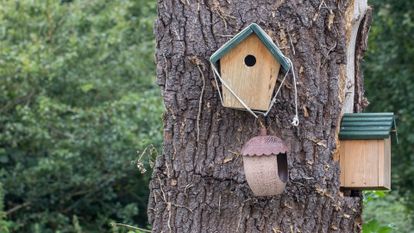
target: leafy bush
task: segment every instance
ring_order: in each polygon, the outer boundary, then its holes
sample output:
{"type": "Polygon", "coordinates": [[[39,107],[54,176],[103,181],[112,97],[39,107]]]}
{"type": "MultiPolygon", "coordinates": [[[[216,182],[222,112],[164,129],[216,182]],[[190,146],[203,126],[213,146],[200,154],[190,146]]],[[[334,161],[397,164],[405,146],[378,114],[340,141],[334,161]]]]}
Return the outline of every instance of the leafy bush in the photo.
{"type": "Polygon", "coordinates": [[[5,190],[5,209],[11,210],[7,217],[11,222],[10,228],[12,232],[105,232],[111,229],[109,223],[113,221],[145,226],[148,189],[148,175],[142,175],[133,162],[137,157],[136,151],[142,152],[149,144],[159,148],[161,141],[161,118],[162,106],[158,90],[154,83],[153,39],[152,26],[155,15],[155,1],[97,1],[28,1],[4,1],[0,6],[0,94],[0,180],[5,190]]]}
{"type": "Polygon", "coordinates": [[[374,10],[373,24],[370,33],[365,66],[366,95],[371,103],[367,111],[392,111],[398,116],[398,130],[399,144],[393,144],[392,171],[393,191],[388,194],[381,192],[365,192],[364,211],[364,232],[414,232],[414,220],[413,216],[414,204],[413,182],[414,169],[412,165],[414,148],[410,145],[414,144],[414,134],[412,130],[414,123],[414,107],[413,96],[414,81],[412,77],[413,70],[412,62],[414,55],[412,36],[414,31],[413,14],[414,2],[408,1],[375,0],[370,2],[373,6],[374,10]]]}
{"type": "Polygon", "coordinates": [[[405,201],[394,191],[390,192],[376,191],[368,191],[364,193],[364,204],[363,219],[364,217],[363,233],[385,233],[392,232],[407,233],[414,232],[414,226],[411,217],[411,211],[404,205],[405,201]]]}
{"type": "Polygon", "coordinates": [[[398,117],[397,123],[399,144],[393,144],[392,167],[392,173],[393,189],[398,191],[404,198],[402,199],[409,208],[414,210],[414,195],[413,191],[414,183],[414,166],[412,166],[414,159],[414,131],[412,130],[414,127],[414,81],[413,77],[414,69],[413,63],[414,55],[414,42],[412,39],[414,32],[414,1],[392,0],[376,0],[371,2],[374,9],[374,14],[373,23],[369,37],[369,48],[367,52],[365,67],[366,83],[366,93],[371,104],[369,106],[368,111],[387,111],[394,112],[398,117]]]}
{"type": "Polygon", "coordinates": [[[3,187],[1,182],[0,184],[0,232],[7,233],[9,233],[9,222],[5,220],[6,214],[4,211],[4,206],[3,202],[4,196],[4,192],[3,187]]]}

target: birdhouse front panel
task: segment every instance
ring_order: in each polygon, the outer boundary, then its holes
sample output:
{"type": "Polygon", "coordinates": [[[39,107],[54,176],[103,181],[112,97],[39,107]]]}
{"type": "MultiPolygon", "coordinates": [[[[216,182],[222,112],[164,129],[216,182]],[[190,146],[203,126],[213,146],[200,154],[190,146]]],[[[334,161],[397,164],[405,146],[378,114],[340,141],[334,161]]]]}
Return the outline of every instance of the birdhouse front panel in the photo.
{"type": "Polygon", "coordinates": [[[393,113],[354,113],[352,114],[345,114],[342,119],[339,136],[340,142],[339,159],[341,171],[340,177],[341,187],[353,189],[378,190],[387,190],[391,188],[391,134],[396,135],[394,116],[393,113]]]}
{"type": "MultiPolygon", "coordinates": [[[[269,107],[273,92],[276,82],[280,67],[278,62],[262,42],[257,35],[252,34],[222,57],[220,61],[221,73],[222,78],[237,95],[240,98],[252,109],[266,111],[269,107]]],[[[238,99],[227,89],[223,89],[223,101],[225,107],[240,108],[240,109],[244,108],[238,99]]]]}
{"type": "Polygon", "coordinates": [[[341,141],[340,150],[341,155],[340,160],[341,174],[340,178],[342,187],[358,189],[391,189],[391,163],[390,142],[390,138],[383,140],[345,140],[341,141]]]}

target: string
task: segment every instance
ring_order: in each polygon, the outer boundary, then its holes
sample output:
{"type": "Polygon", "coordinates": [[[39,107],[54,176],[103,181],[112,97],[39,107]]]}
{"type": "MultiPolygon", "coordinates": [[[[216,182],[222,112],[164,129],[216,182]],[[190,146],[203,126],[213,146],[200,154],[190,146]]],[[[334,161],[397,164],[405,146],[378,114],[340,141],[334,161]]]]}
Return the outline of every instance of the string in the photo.
{"type": "Polygon", "coordinates": [[[291,65],[290,67],[291,67],[293,79],[294,86],[295,98],[294,96],[295,106],[295,115],[291,123],[293,126],[297,127],[299,124],[298,104],[297,84],[296,79],[296,75],[294,69],[294,67],[292,62],[288,57],[287,59],[291,65]]]}

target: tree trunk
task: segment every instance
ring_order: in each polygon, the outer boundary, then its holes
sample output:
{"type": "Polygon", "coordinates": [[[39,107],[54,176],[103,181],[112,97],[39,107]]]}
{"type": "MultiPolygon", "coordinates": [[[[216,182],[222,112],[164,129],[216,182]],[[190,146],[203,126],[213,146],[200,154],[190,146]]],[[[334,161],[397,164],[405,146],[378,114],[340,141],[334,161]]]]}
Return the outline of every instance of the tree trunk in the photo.
{"type": "MultiPolygon", "coordinates": [[[[361,37],[350,38],[353,24],[361,22],[348,15],[355,7],[353,2],[331,0],[257,1],[191,0],[158,0],[158,19],[155,26],[157,47],[156,57],[158,83],[162,90],[165,105],[163,154],[157,158],[150,187],[151,191],[148,213],[154,232],[355,232],[361,231],[361,195],[347,196],[340,192],[339,174],[340,170],[338,162],[334,159],[339,142],[337,137],[343,104],[348,98],[356,99],[354,93],[346,94],[346,83],[349,78],[359,78],[349,74],[347,64],[350,49],[355,49],[355,44],[350,46],[351,41],[361,37]],[[278,101],[265,121],[269,134],[282,138],[291,147],[288,157],[289,181],[283,194],[272,197],[255,197],[246,183],[240,151],[243,144],[250,138],[258,134],[259,122],[246,111],[222,108],[208,60],[209,56],[234,35],[252,22],[258,23],[293,62],[298,78],[299,103],[301,124],[296,128],[289,123],[294,113],[294,94],[291,80],[283,87],[278,101]]],[[[353,92],[362,93],[364,88],[355,88],[353,92]]]]}

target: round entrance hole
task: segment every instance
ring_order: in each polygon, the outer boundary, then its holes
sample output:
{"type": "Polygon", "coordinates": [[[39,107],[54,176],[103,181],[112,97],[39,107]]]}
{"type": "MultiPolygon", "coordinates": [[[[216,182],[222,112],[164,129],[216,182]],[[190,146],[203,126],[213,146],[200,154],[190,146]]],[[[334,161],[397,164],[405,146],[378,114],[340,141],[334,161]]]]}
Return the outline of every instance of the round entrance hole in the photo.
{"type": "Polygon", "coordinates": [[[251,55],[247,55],[244,60],[246,66],[247,65],[249,67],[251,67],[255,65],[256,64],[256,60],[255,56],[251,55]]]}

